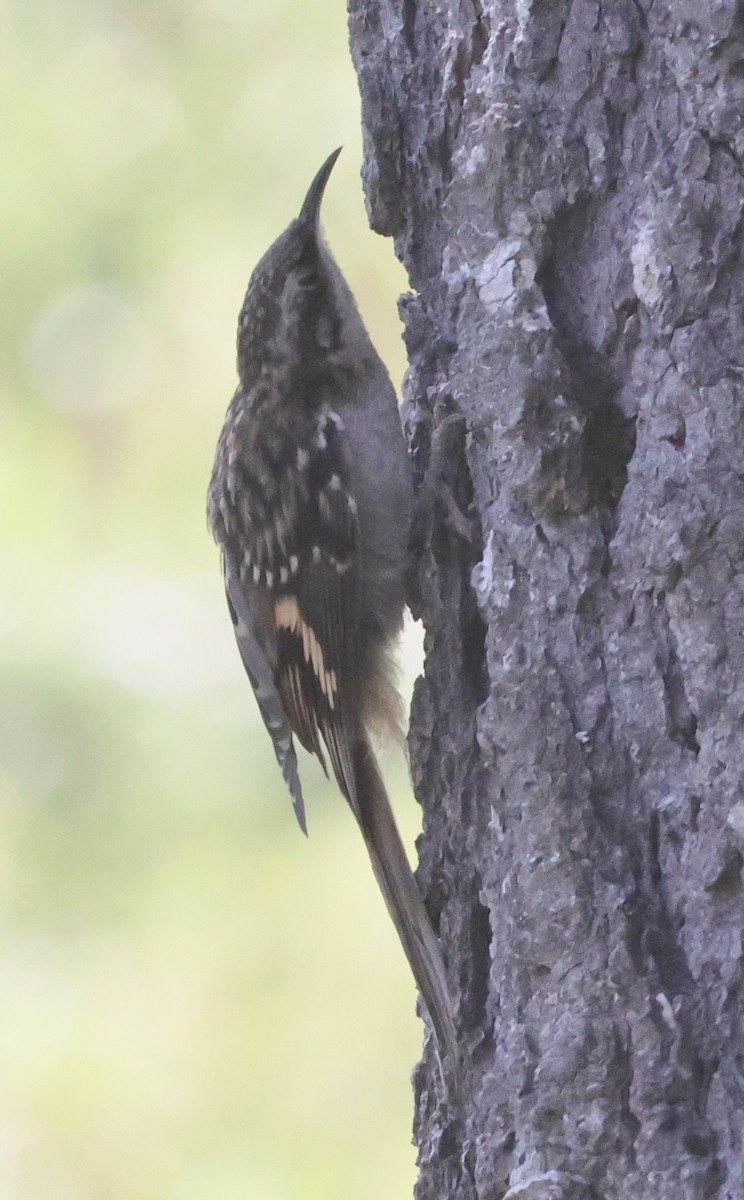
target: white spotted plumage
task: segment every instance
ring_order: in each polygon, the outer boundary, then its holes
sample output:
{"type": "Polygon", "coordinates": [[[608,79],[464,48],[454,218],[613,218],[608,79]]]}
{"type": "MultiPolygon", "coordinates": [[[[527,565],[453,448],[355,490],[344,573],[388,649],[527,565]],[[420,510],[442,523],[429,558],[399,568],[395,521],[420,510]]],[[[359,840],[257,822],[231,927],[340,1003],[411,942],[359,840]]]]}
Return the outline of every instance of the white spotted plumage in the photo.
{"type": "Polygon", "coordinates": [[[323,761],[325,753],[363,834],[373,867],[435,1029],[440,1050],[455,1067],[459,1057],[452,1005],[441,955],[402,845],[371,746],[368,728],[395,724],[395,700],[388,668],[389,649],[401,625],[404,608],[407,543],[412,504],[410,473],[393,390],[384,367],[373,348],[343,276],[319,233],[319,205],[337,153],[317,172],[298,217],[270,249],[253,272],[240,316],[238,338],[238,385],[220,437],[209,494],[209,521],[223,554],[226,590],[238,646],[303,830],[305,817],[292,736],[323,761]]]}

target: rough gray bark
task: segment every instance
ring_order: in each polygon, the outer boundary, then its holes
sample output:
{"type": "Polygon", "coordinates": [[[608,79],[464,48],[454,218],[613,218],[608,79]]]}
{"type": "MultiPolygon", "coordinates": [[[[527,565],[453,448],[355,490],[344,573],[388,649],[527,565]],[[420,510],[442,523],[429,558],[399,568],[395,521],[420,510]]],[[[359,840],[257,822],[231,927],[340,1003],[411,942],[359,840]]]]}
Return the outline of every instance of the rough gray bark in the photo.
{"type": "Polygon", "coordinates": [[[394,239],[415,291],[402,302],[410,360],[411,439],[428,506],[417,577],[427,632],[426,676],[416,690],[412,735],[415,786],[426,813],[420,876],[447,958],[470,1067],[473,1103],[460,1116],[442,1102],[431,1053],[418,1074],[419,1198],[673,1200],[744,1197],[744,1037],[742,1033],[742,855],[744,843],[744,267],[741,230],[744,138],[744,14],[734,0],[490,0],[350,0],[351,41],[362,92],[368,197],[373,227],[394,239]]]}

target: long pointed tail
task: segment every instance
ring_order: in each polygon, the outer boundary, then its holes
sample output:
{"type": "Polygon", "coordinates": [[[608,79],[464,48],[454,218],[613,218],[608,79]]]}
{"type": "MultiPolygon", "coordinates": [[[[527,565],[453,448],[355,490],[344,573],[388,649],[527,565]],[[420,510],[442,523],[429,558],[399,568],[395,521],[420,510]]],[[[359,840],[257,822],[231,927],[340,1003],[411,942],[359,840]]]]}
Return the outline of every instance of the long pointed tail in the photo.
{"type": "Polygon", "coordinates": [[[353,761],[358,809],[355,813],[365,840],[375,874],[433,1026],[437,1041],[440,1067],[444,1079],[444,1059],[450,1068],[449,1077],[459,1083],[461,1063],[451,1000],[440,949],[427,914],[398,831],[384,784],[369,742],[365,736],[355,743],[353,761]]]}

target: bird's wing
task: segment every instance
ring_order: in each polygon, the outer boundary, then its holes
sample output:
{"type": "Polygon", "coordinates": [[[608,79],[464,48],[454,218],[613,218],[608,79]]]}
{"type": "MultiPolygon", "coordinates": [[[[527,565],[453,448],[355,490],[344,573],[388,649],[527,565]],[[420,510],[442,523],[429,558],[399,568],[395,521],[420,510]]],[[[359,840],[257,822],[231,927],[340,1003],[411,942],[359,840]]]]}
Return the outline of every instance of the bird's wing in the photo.
{"type": "Polygon", "coordinates": [[[304,803],[290,725],[279,693],[271,666],[257,637],[254,617],[241,584],[239,567],[232,553],[227,549],[223,549],[223,566],[226,594],[236,640],[244,667],[254,691],[262,718],[272,740],[279,765],[290,792],[296,817],[303,833],[307,833],[304,803]]]}
{"type": "MultiPolygon", "coordinates": [[[[226,585],[239,648],[303,829],[304,813],[289,729],[324,764],[323,742],[342,791],[355,808],[354,773],[351,758],[350,698],[359,576],[359,540],[355,501],[350,491],[342,422],[328,407],[299,418],[293,427],[260,447],[260,453],[235,451],[230,485],[213,506],[217,516],[212,522],[224,552],[226,585]]],[[[261,437],[260,424],[254,436],[261,437]]]]}
{"type": "Polygon", "coordinates": [[[296,527],[297,569],[286,586],[279,588],[272,603],[277,640],[277,683],[289,720],[301,741],[323,761],[319,735],[325,745],[340,788],[353,804],[355,792],[350,746],[350,684],[353,670],[356,600],[359,575],[359,543],[355,502],[349,491],[341,422],[332,413],[322,412],[310,438],[303,445],[305,491],[298,508],[296,527]]]}

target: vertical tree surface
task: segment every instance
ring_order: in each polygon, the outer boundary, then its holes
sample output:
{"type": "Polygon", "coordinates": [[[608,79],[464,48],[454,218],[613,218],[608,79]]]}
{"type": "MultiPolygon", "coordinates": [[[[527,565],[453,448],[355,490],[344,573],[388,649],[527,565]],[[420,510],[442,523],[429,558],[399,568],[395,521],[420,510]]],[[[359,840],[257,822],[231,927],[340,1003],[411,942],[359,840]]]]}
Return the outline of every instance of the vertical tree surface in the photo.
{"type": "Polygon", "coordinates": [[[415,694],[411,739],[414,782],[426,816],[419,876],[448,961],[473,1092],[462,1114],[443,1102],[431,1053],[418,1075],[419,1197],[527,1200],[744,1198],[744,1038],[742,1034],[742,855],[744,848],[744,268],[742,233],[744,126],[744,16],[734,0],[491,0],[350,0],[351,42],[362,91],[368,199],[373,228],[394,238],[414,291],[401,302],[411,369],[407,385],[411,443],[426,514],[418,529],[417,587],[426,630],[426,673],[415,694]]]}

